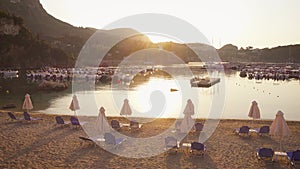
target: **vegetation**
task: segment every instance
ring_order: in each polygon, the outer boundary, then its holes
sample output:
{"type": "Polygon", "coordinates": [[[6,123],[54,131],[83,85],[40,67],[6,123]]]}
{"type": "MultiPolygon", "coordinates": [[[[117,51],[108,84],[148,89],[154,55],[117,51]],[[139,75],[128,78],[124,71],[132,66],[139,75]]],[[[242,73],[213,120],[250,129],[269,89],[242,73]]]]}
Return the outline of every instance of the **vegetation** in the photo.
{"type": "Polygon", "coordinates": [[[254,49],[250,46],[245,49],[242,48],[238,50],[238,48],[232,44],[228,44],[218,50],[218,52],[220,56],[223,61],[236,62],[264,62],[285,63],[289,62],[294,63],[300,63],[300,45],[279,46],[274,48],[254,49]]]}
{"type": "Polygon", "coordinates": [[[72,64],[70,56],[66,54],[63,50],[58,48],[52,47],[45,42],[33,36],[31,32],[26,28],[24,27],[22,19],[18,17],[10,15],[2,11],[0,13],[0,19],[4,22],[3,25],[12,23],[16,27],[21,27],[17,35],[5,34],[0,34],[0,67],[6,67],[29,68],[35,68],[45,66],[57,66],[68,65],[72,64]]]}
{"type": "MultiPolygon", "coordinates": [[[[10,35],[0,34],[0,67],[17,67],[22,68],[48,66],[73,66],[81,49],[90,36],[97,30],[90,28],[75,27],[67,23],[60,21],[47,13],[38,0],[24,0],[13,3],[9,0],[2,0],[0,3],[0,10],[5,11],[0,13],[0,19],[5,18],[6,22],[11,22],[16,26],[20,26],[20,30],[16,36],[10,35]]],[[[293,45],[273,48],[255,49],[251,46],[239,49],[235,46],[231,44],[226,45],[217,50],[206,45],[200,45],[197,49],[198,54],[200,53],[201,60],[190,47],[193,46],[199,46],[199,44],[182,44],[171,42],[166,42],[154,44],[145,36],[136,32],[137,36],[128,38],[123,40],[109,50],[102,63],[104,65],[117,65],[127,56],[139,50],[150,48],[159,48],[173,53],[186,63],[193,61],[216,61],[209,56],[212,55],[212,51],[216,51],[219,55],[222,61],[235,62],[295,62],[300,63],[300,45],[293,45]]],[[[131,29],[120,29],[118,30],[103,30],[103,39],[108,41],[115,36],[117,36],[127,31],[135,31],[131,29]]]]}

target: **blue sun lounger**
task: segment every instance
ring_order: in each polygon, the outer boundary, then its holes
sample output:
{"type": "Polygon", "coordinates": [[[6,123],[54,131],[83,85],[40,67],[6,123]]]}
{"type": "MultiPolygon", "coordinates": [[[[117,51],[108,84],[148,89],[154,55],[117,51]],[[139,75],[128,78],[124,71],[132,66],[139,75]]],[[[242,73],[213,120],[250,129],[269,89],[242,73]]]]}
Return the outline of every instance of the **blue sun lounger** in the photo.
{"type": "Polygon", "coordinates": [[[24,120],[24,118],[17,118],[12,112],[8,112],[8,114],[11,120],[18,121],[24,120]]]}
{"type": "Polygon", "coordinates": [[[27,121],[31,121],[42,120],[42,118],[34,118],[29,115],[29,113],[25,112],[24,112],[23,116],[24,114],[24,119],[27,121]]]}
{"type": "Polygon", "coordinates": [[[298,150],[291,152],[287,152],[287,157],[289,161],[292,166],[294,166],[298,165],[296,166],[300,165],[300,150],[298,150]]]}

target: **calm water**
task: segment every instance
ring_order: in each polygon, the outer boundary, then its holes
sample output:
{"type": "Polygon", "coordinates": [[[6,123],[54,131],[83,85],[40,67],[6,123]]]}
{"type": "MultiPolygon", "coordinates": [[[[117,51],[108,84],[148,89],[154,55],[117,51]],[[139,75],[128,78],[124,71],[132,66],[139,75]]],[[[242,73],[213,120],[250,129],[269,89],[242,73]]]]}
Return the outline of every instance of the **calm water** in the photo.
{"type": "MultiPolygon", "coordinates": [[[[286,120],[295,120],[300,121],[300,106],[299,102],[300,98],[300,82],[297,80],[274,82],[273,80],[268,80],[257,81],[239,77],[239,72],[233,72],[226,73],[225,80],[225,101],[217,104],[221,109],[223,104],[223,110],[215,114],[210,111],[214,109],[216,100],[212,99],[220,97],[224,91],[222,91],[221,83],[209,88],[191,88],[189,85],[189,77],[182,76],[179,79],[181,86],[175,79],[160,77],[154,77],[127,90],[111,90],[111,85],[97,85],[95,92],[77,92],[80,105],[89,104],[91,98],[93,98],[97,108],[102,106],[105,107],[107,116],[118,116],[125,98],[128,98],[133,112],[132,116],[141,117],[154,117],[158,118],[173,117],[183,117],[182,112],[185,106],[186,100],[190,98],[195,105],[195,118],[216,118],[220,117],[226,119],[249,119],[247,115],[252,101],[257,100],[261,113],[262,119],[274,119],[275,115],[278,110],[282,110],[285,114],[286,120]],[[170,88],[179,89],[177,92],[170,92],[170,88]],[[190,95],[186,91],[193,93],[189,98],[183,95],[190,95]]],[[[46,92],[36,90],[37,84],[28,82],[23,76],[18,78],[8,79],[1,79],[0,98],[0,107],[9,103],[13,103],[18,107],[12,110],[21,111],[22,103],[26,92],[30,93],[34,106],[32,112],[37,111],[52,114],[65,114],[70,115],[75,114],[68,108],[72,98],[71,88],[61,92],[46,92]]],[[[98,110],[86,112],[79,110],[76,114],[83,115],[90,115],[97,116],[98,110]]],[[[214,75],[218,75],[217,71],[214,75]]]]}

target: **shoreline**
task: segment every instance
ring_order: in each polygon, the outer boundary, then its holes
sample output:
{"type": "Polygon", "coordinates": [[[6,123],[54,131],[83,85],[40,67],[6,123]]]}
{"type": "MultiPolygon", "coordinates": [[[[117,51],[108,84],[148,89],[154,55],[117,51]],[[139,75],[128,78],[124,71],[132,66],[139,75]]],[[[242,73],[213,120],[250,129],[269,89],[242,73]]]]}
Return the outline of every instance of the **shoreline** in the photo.
{"type": "MultiPolygon", "coordinates": [[[[119,156],[111,153],[105,150],[101,147],[91,142],[80,140],[79,136],[87,136],[82,127],[76,128],[69,126],[59,126],[55,125],[55,115],[51,115],[40,113],[29,113],[33,117],[41,117],[43,120],[31,122],[15,122],[11,121],[6,113],[1,111],[0,116],[0,136],[1,140],[0,145],[2,152],[0,155],[0,168],[156,168],[229,168],[286,168],[288,164],[281,162],[274,162],[271,166],[258,160],[255,156],[257,148],[264,147],[272,148],[275,151],[279,151],[279,139],[271,136],[259,136],[252,132],[250,137],[239,137],[233,133],[233,129],[246,125],[253,127],[260,127],[264,125],[270,125],[272,121],[268,121],[263,120],[252,124],[252,120],[221,120],[213,134],[204,142],[207,150],[204,156],[191,156],[187,154],[184,148],[180,148],[177,153],[167,152],[146,158],[128,158],[119,156]]],[[[121,133],[131,137],[144,138],[155,136],[170,126],[174,119],[155,119],[157,120],[145,124],[138,132],[131,132],[125,129],[120,131],[121,133]]],[[[300,122],[289,121],[287,122],[292,133],[291,136],[285,137],[282,143],[283,147],[283,151],[293,151],[300,148],[300,122]]],[[[131,150],[128,146],[129,142],[125,142],[120,148],[129,153],[136,150],[131,150]]],[[[190,133],[189,140],[197,140],[199,135],[190,133]]],[[[108,117],[108,120],[117,119],[124,122],[125,119],[121,117],[108,117]]],[[[16,117],[22,117],[22,112],[15,112],[16,117]]],[[[66,115],[62,115],[63,119],[67,120],[70,116],[66,115]]],[[[144,143],[149,149],[153,146],[144,143]]],[[[146,151],[147,148],[138,151],[146,151]]]]}
{"type": "MultiPolygon", "coordinates": [[[[272,122],[275,118],[275,116],[274,115],[274,119],[257,119],[253,121],[254,120],[250,118],[248,119],[243,119],[235,118],[237,119],[231,118],[223,118],[219,119],[205,118],[195,118],[191,117],[195,120],[202,120],[200,121],[210,120],[229,121],[243,121],[247,122],[252,121],[255,123],[259,123],[272,122]]],[[[159,119],[172,120],[180,120],[184,118],[175,118],[171,117],[166,118],[160,117],[162,118],[154,118],[142,117],[128,116],[127,118],[138,119],[148,119],[144,121],[151,120],[159,119]]],[[[29,113],[33,113],[33,115],[42,115],[57,116],[69,117],[74,116],[74,115],[62,114],[52,114],[44,113],[40,111],[35,112],[35,111],[29,113]]],[[[0,113],[4,113],[11,112],[16,113],[21,115],[24,113],[20,111],[6,110],[0,109],[0,113]]],[[[118,119],[127,117],[121,116],[105,116],[110,119],[114,118],[118,119]]],[[[300,123],[300,121],[294,120],[287,120],[286,118],[286,122],[293,123],[300,123]]],[[[79,116],[75,115],[75,118],[76,117],[94,118],[98,116],[79,116]]]]}

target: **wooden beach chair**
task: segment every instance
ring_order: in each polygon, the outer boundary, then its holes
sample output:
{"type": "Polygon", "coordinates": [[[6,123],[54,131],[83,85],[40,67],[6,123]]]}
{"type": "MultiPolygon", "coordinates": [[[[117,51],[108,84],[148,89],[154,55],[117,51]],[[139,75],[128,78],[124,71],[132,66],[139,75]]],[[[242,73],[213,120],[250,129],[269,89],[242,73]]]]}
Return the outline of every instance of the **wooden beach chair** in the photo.
{"type": "Polygon", "coordinates": [[[21,121],[25,119],[23,118],[17,118],[12,112],[8,112],[8,114],[11,120],[16,121],[21,121]]]}
{"type": "Polygon", "coordinates": [[[42,118],[34,118],[29,115],[29,113],[25,112],[24,112],[23,116],[24,114],[24,119],[27,121],[31,121],[42,120],[42,118]]]}
{"type": "Polygon", "coordinates": [[[297,151],[287,152],[287,159],[288,159],[291,166],[295,166],[296,167],[300,166],[300,150],[295,150],[297,151]]]}

